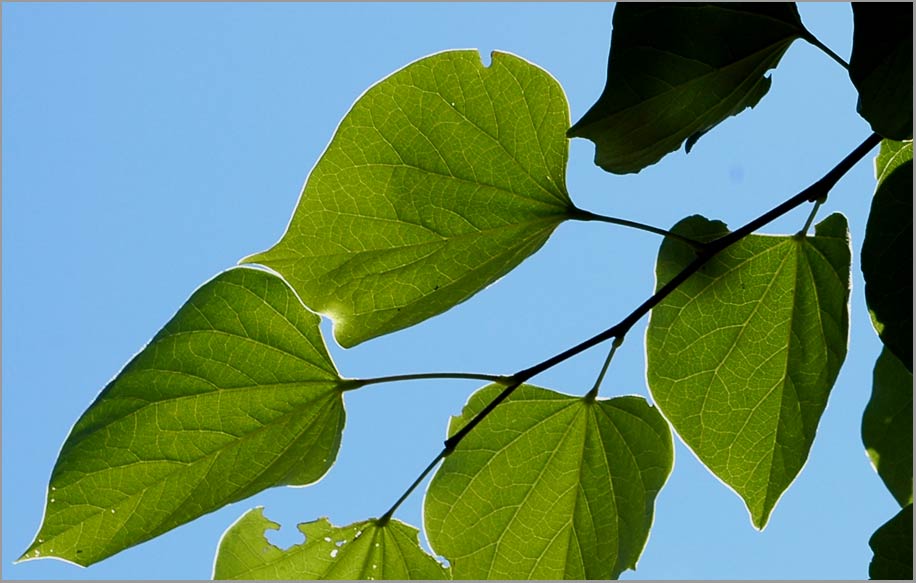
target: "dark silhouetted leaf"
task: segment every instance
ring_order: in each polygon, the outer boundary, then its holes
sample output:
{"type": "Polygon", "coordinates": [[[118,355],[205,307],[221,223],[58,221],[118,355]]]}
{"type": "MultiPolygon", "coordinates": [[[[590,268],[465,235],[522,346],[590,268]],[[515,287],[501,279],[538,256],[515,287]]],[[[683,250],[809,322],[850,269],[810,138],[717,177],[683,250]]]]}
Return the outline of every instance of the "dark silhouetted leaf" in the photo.
{"type": "MultiPolygon", "coordinates": [[[[755,527],[763,529],[780,496],[799,473],[807,458],[820,418],[847,350],[850,251],[846,220],[836,213],[818,224],[815,237],[750,235],[724,250],[653,309],[646,336],[648,381],[655,403],[702,462],[744,499],[755,527]]],[[[695,257],[690,246],[669,237],[661,244],[656,271],[659,288],[695,257]]],[[[726,234],[725,224],[694,216],[677,223],[673,231],[695,239],[706,240],[726,234]]]]}
{"type": "Polygon", "coordinates": [[[865,286],[865,298],[881,340],[912,373],[913,295],[913,161],[912,142],[903,143],[884,140],[876,162],[877,187],[872,203],[861,253],[861,263],[865,286]]]}
{"type": "Polygon", "coordinates": [[[637,172],[675,150],[686,140],[688,151],[700,136],[727,118],[757,104],[770,87],[770,79],[764,74],[774,67],[794,40],[808,34],[802,25],[794,3],[705,4],[618,3],[615,8],[606,87],[597,102],[568,132],[568,136],[587,138],[596,144],[595,163],[607,171],[620,174],[637,172]]]}
{"type": "Polygon", "coordinates": [[[912,139],[913,124],[913,2],[892,3],[886,2],[852,2],[854,22],[853,48],[850,60],[849,76],[859,93],[857,109],[860,115],[868,121],[874,131],[889,139],[898,140],[912,139]]]}
{"type": "Polygon", "coordinates": [[[887,580],[913,580],[913,550],[912,539],[913,519],[912,504],[909,504],[890,520],[879,528],[869,540],[869,545],[874,553],[869,569],[869,575],[871,579],[887,580]]]}
{"type": "Polygon", "coordinates": [[[873,465],[889,490],[902,507],[913,502],[913,376],[894,355],[884,348],[875,365],[872,395],[863,415],[862,430],[862,439],[873,465]]]}

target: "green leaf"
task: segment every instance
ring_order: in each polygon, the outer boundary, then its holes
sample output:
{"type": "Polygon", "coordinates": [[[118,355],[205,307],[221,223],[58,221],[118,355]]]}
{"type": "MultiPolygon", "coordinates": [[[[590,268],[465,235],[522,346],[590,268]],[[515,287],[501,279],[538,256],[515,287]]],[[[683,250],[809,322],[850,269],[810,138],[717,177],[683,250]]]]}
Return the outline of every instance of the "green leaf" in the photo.
{"type": "Polygon", "coordinates": [[[912,141],[904,143],[884,140],[876,162],[877,187],[872,203],[861,253],[861,263],[865,286],[865,298],[881,340],[912,373],[913,293],[913,159],[912,141]]]}
{"type": "MultiPolygon", "coordinates": [[[[425,501],[424,521],[432,549],[449,559],[455,579],[613,579],[626,569],[635,567],[652,523],[655,497],[667,479],[673,464],[673,442],[665,420],[642,398],[633,396],[591,401],[523,384],[464,438],[444,462],[430,484],[425,501]]],[[[449,427],[452,435],[495,397],[503,387],[491,385],[472,395],[461,416],[453,419],[449,427]]]]}
{"type": "Polygon", "coordinates": [[[875,365],[872,395],[863,415],[862,428],[862,438],[870,460],[887,487],[901,506],[913,502],[913,376],[894,355],[884,348],[875,365]]]}
{"type": "Polygon", "coordinates": [[[244,268],[225,271],[198,289],[148,345],[109,383],[72,429],[53,468],[43,524],[23,559],[54,556],[86,566],[240,499],[273,486],[312,484],[333,465],[340,443],[345,417],[338,375],[320,335],[318,316],[307,311],[284,281],[263,271],[244,268]]]}
{"type": "Polygon", "coordinates": [[[334,527],[324,518],[311,522],[299,524],[299,529],[305,537],[304,542],[283,550],[271,544],[265,537],[265,531],[279,529],[279,525],[264,517],[262,507],[257,507],[248,511],[225,532],[219,543],[214,568],[213,579],[266,580],[360,579],[449,579],[449,571],[419,547],[418,529],[396,520],[391,520],[382,526],[375,520],[369,520],[342,527],[334,527]]]}
{"type": "MultiPolygon", "coordinates": [[[[702,463],[743,498],[756,528],[763,529],[777,501],[805,464],[820,418],[847,350],[850,252],[846,220],[836,213],[818,224],[815,237],[750,235],[721,252],[653,309],[647,332],[647,376],[651,393],[659,408],[702,463]]],[[[658,288],[679,272],[694,257],[692,249],[670,237],[662,243],[656,268],[658,288]]],[[[694,216],[677,223],[673,231],[697,239],[708,240],[726,234],[725,224],[694,216]]]]}
{"type": "Polygon", "coordinates": [[[913,159],[912,140],[906,141],[897,141],[884,139],[881,143],[878,155],[875,160],[875,170],[877,182],[879,186],[895,171],[903,165],[913,159]]]}
{"type": "Polygon", "coordinates": [[[913,556],[912,531],[913,506],[909,504],[875,532],[868,542],[874,553],[869,569],[869,575],[870,579],[891,580],[913,580],[913,556]]]}
{"type": "Polygon", "coordinates": [[[587,138],[596,144],[595,163],[606,171],[621,174],[637,172],[675,150],[687,139],[687,152],[700,136],[727,118],[757,104],[770,87],[770,79],[765,72],[775,67],[786,50],[795,39],[808,34],[801,22],[794,3],[693,4],[641,3],[618,3],[615,8],[606,86],[598,101],[568,132],[568,136],[587,138]]]}
{"type": "Polygon", "coordinates": [[[849,77],[860,94],[856,110],[871,126],[873,130],[886,138],[897,140],[911,139],[913,135],[913,6],[912,2],[898,3],[881,3],[853,2],[852,6],[854,21],[853,47],[849,67],[849,77]]]}
{"type": "Polygon", "coordinates": [[[312,309],[333,319],[335,339],[345,347],[419,323],[460,303],[497,280],[541,247],[555,229],[574,209],[564,185],[568,146],[564,133],[569,122],[567,101],[559,84],[546,72],[515,56],[494,51],[490,68],[482,65],[477,51],[449,51],[418,60],[374,85],[352,107],[308,179],[287,231],[273,248],[242,260],[266,265],[281,273],[312,309]]]}

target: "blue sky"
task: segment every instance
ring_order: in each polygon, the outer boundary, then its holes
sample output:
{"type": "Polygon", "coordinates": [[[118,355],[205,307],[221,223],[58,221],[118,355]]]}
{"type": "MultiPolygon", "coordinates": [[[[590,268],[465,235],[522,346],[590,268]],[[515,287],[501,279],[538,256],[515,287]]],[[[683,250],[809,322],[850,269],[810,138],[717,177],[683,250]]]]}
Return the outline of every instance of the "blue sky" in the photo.
{"type": "MultiPolygon", "coordinates": [[[[2,575],[12,579],[209,578],[218,537],[248,508],[262,504],[268,517],[285,525],[272,539],[284,546],[298,541],[294,524],[327,515],[338,526],[383,513],[441,447],[449,414],[456,414],[477,385],[464,381],[417,382],[375,386],[346,394],[348,421],[338,462],[321,482],[308,488],[276,488],[228,507],[86,569],[48,559],[13,565],[39,528],[50,471],[69,429],[103,386],[149,340],[198,286],[248,254],[265,249],[282,235],[306,176],[354,100],[371,84],[423,55],[454,48],[509,51],[554,74],[568,94],[573,122],[587,110],[604,86],[612,7],[608,4],[92,4],[4,3],[2,38],[2,302],[2,575]]],[[[860,417],[871,391],[871,370],[880,348],[865,309],[858,254],[874,184],[871,160],[859,164],[832,193],[821,218],[836,210],[848,215],[854,248],[850,346],[806,467],[778,505],[765,532],[755,531],[741,502],[678,443],[674,473],[658,499],[654,526],[638,568],[622,578],[866,579],[869,535],[898,509],[869,465],[859,438],[860,417]]],[[[816,49],[798,40],[773,73],[772,89],[759,105],[706,134],[688,156],[680,150],[637,175],[612,177],[592,165],[593,145],[581,139],[572,141],[567,182],[573,201],[581,208],[666,227],[695,212],[737,227],[813,182],[870,133],[855,111],[856,96],[844,70],[816,49]]],[[[324,324],[332,355],[344,376],[363,377],[426,371],[514,372],[563,350],[618,321],[651,293],[658,237],[606,224],[563,224],[543,249],[491,288],[436,319],[345,351],[334,345],[324,324]]],[[[600,393],[645,395],[644,319],[619,349],[600,393]]],[[[853,20],[849,4],[801,4],[802,20],[824,43],[848,60],[853,20]]],[[[591,388],[606,352],[597,348],[534,379],[535,384],[578,395],[591,388]]],[[[398,511],[398,519],[421,525],[422,488],[398,511]]],[[[773,233],[795,232],[804,222],[808,209],[801,209],[764,230],[773,233]]]]}

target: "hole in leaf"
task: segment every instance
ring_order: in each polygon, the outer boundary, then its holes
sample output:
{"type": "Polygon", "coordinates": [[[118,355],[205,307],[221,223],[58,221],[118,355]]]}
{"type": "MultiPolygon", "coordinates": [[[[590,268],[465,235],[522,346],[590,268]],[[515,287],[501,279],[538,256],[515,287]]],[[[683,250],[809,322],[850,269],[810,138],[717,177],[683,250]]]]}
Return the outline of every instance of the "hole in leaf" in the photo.
{"type": "Polygon", "coordinates": [[[305,542],[305,538],[301,531],[295,526],[285,526],[281,525],[279,529],[272,529],[265,531],[265,537],[269,543],[278,548],[285,551],[294,546],[301,544],[305,542]]]}

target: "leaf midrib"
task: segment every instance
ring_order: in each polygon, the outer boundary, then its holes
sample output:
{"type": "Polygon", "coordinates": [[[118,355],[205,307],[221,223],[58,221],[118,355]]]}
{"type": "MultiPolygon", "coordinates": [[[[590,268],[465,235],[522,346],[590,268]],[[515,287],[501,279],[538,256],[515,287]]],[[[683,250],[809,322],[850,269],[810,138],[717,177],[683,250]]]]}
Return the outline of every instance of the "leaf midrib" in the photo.
{"type": "MultiPolygon", "coordinates": [[[[292,387],[308,389],[310,385],[332,384],[338,386],[339,378],[337,381],[319,380],[300,381],[277,383],[259,383],[254,385],[237,387],[218,387],[214,390],[186,395],[172,396],[156,400],[147,400],[143,405],[120,416],[106,421],[104,425],[100,425],[85,433],[80,433],[78,439],[67,445],[68,450],[79,447],[82,443],[100,431],[109,429],[113,426],[139,414],[147,408],[160,406],[170,403],[180,403],[181,401],[202,398],[219,398],[220,391],[258,391],[262,389],[268,390],[278,387],[292,387]]],[[[127,395],[120,395],[111,399],[130,399],[142,400],[141,396],[127,395]]],[[[184,374],[179,371],[162,371],[184,374]]],[[[303,406],[313,401],[302,402],[303,406]]],[[[330,395],[333,390],[327,391],[330,395]]]]}
{"type": "MultiPolygon", "coordinates": [[[[567,214],[538,217],[532,219],[445,237],[439,239],[401,245],[332,253],[306,254],[298,249],[299,245],[292,243],[283,244],[283,254],[278,246],[262,254],[258,254],[246,259],[253,259],[256,264],[265,261],[276,262],[331,258],[343,256],[359,256],[367,254],[385,254],[433,245],[447,245],[453,242],[480,237],[489,237],[492,233],[512,228],[525,227],[542,223],[554,223],[559,224],[571,217],[567,214]]],[[[336,213],[335,214],[363,219],[400,223],[405,221],[372,217],[354,214],[336,213]]]]}
{"type": "MultiPolygon", "coordinates": [[[[114,505],[118,506],[145,494],[149,489],[165,481],[176,473],[187,469],[191,466],[211,461],[222,451],[237,444],[241,441],[285,421],[293,415],[302,412],[297,408],[269,422],[237,439],[222,445],[196,460],[187,463],[164,475],[155,482],[147,485],[127,495],[114,505]]],[[[99,511],[58,532],[37,546],[49,545],[50,541],[61,537],[77,528],[81,529],[86,522],[102,514],[109,509],[91,505],[99,509],[99,511]]],[[[269,471],[298,440],[300,436],[290,440],[286,448],[274,457],[274,461],[263,469],[255,478],[235,489],[235,493],[251,486],[259,478],[269,471]]],[[[155,527],[146,532],[155,532],[174,517],[188,499],[193,496],[196,490],[192,488],[182,502],[157,523],[155,527]]],[[[108,469],[89,473],[66,486],[69,489],[83,480],[112,469],[108,469]]],[[[154,538],[157,534],[141,537],[135,544],[154,538]]],[[[103,550],[100,555],[104,558],[111,554],[103,550]]],[[[58,496],[63,495],[63,489],[58,489],[58,496]]],[[[105,549],[109,548],[111,538],[107,542],[105,549]]],[[[315,424],[310,424],[305,430],[311,429],[315,424]]],[[[229,501],[223,505],[231,503],[232,497],[228,496],[229,501]]],[[[152,463],[157,460],[144,460],[152,463]]],[[[316,415],[316,421],[322,417],[316,415]]]]}

